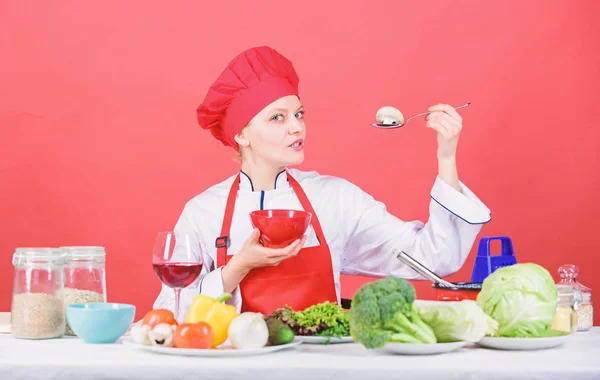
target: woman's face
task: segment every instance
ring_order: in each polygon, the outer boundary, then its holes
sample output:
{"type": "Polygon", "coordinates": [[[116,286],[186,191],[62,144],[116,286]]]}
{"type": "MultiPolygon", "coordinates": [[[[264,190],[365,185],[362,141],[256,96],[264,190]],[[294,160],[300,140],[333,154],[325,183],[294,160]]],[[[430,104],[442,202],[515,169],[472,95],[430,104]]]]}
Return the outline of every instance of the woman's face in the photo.
{"type": "Polygon", "coordinates": [[[236,136],[236,140],[244,151],[243,156],[252,155],[255,162],[267,162],[280,167],[300,164],[304,159],[304,142],[306,135],[306,127],[303,119],[304,113],[302,105],[296,95],[289,95],[281,98],[272,103],[259,112],[243,130],[236,136]]]}

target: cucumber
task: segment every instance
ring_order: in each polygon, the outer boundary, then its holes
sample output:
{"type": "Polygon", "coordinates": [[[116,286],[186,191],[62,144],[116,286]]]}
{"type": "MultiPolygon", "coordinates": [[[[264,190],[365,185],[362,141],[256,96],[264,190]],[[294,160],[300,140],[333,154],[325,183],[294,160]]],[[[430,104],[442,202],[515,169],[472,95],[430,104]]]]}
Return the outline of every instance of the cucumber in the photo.
{"type": "Polygon", "coordinates": [[[270,319],[272,320],[267,320],[267,324],[269,332],[269,338],[268,340],[271,345],[280,345],[290,343],[294,339],[295,335],[292,329],[279,320],[275,319],[270,319]]]}

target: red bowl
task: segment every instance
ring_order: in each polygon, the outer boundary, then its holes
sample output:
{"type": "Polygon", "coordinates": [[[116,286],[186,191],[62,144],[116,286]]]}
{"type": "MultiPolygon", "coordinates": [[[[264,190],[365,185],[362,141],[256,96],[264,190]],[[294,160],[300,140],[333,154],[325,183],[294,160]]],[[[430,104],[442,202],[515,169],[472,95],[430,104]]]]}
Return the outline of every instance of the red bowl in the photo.
{"type": "Polygon", "coordinates": [[[281,248],[287,246],[303,236],[307,230],[312,216],[309,212],[297,210],[271,209],[267,210],[262,210],[254,211],[250,213],[251,222],[254,228],[258,228],[261,233],[260,240],[265,247],[274,248],[281,248]]]}

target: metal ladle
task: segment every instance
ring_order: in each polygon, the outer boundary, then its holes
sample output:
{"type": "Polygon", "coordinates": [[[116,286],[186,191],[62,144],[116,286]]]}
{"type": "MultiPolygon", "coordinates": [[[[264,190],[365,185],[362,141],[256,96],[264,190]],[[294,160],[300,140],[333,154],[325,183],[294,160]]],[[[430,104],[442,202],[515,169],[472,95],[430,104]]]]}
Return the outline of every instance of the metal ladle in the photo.
{"type": "Polygon", "coordinates": [[[403,251],[399,251],[394,248],[393,252],[398,259],[406,264],[414,270],[421,275],[434,283],[447,288],[457,288],[456,285],[443,279],[427,268],[410,256],[403,251]]]}
{"type": "MultiPolygon", "coordinates": [[[[402,123],[397,123],[387,124],[375,123],[371,125],[373,126],[382,129],[392,129],[399,128],[405,125],[412,119],[419,116],[427,115],[432,113],[432,111],[428,111],[428,112],[419,113],[411,116],[402,123]]],[[[458,109],[466,107],[470,105],[470,103],[467,103],[453,108],[458,109]]]]}

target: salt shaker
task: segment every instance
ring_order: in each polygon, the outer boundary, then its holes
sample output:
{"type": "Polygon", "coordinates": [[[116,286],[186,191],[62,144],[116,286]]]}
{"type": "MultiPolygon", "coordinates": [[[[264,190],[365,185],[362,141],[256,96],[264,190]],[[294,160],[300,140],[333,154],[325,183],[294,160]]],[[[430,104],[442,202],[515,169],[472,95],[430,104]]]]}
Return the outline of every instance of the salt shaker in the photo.
{"type": "Polygon", "coordinates": [[[577,327],[577,331],[588,331],[593,325],[593,314],[592,293],[591,289],[578,282],[577,277],[580,271],[577,265],[567,264],[559,267],[558,271],[561,278],[557,285],[563,285],[573,288],[575,295],[575,309],[577,313],[578,320],[577,327]]]}

